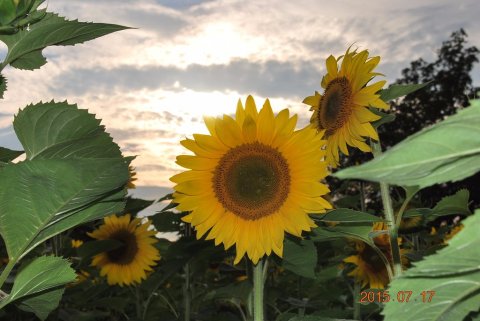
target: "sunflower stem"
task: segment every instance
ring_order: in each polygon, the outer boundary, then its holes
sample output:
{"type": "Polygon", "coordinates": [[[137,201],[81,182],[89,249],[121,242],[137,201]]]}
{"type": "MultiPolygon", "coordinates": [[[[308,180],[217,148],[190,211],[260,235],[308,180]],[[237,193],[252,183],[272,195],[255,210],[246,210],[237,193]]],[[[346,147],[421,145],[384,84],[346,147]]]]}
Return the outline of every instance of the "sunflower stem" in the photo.
{"type": "Polygon", "coordinates": [[[361,310],[360,297],[361,285],[359,282],[355,281],[354,282],[354,286],[353,293],[354,291],[353,298],[354,302],[353,303],[353,309],[354,307],[353,315],[353,319],[357,320],[361,320],[361,310]]]}
{"type": "MultiPolygon", "coordinates": [[[[398,242],[398,230],[392,205],[392,201],[389,192],[389,185],[384,182],[380,182],[380,186],[382,201],[389,231],[390,240],[393,263],[393,269],[394,277],[399,277],[402,273],[400,250],[398,242]]],[[[374,157],[381,156],[382,152],[380,141],[376,142],[372,141],[371,143],[374,157]]]]}
{"type": "Polygon", "coordinates": [[[405,199],[402,205],[397,214],[396,221],[396,225],[397,229],[400,227],[403,214],[408,204],[415,194],[416,193],[408,193],[407,191],[405,199]]]}
{"type": "MultiPolygon", "coordinates": [[[[186,321],[190,321],[191,307],[190,308],[191,300],[190,278],[190,266],[188,260],[187,262],[184,266],[185,278],[185,282],[183,290],[184,300],[184,320],[186,321]]],[[[188,224],[186,224],[185,229],[185,234],[186,238],[191,236],[191,226],[188,224]]]]}
{"type": "Polygon", "coordinates": [[[142,311],[141,304],[142,300],[141,299],[141,295],[140,290],[138,286],[133,287],[135,288],[136,306],[136,313],[138,318],[140,319],[142,316],[142,311]]]}
{"type": "Polygon", "coordinates": [[[254,266],[253,271],[254,298],[254,321],[263,321],[264,319],[263,293],[264,289],[264,283],[263,258],[254,266]]]}

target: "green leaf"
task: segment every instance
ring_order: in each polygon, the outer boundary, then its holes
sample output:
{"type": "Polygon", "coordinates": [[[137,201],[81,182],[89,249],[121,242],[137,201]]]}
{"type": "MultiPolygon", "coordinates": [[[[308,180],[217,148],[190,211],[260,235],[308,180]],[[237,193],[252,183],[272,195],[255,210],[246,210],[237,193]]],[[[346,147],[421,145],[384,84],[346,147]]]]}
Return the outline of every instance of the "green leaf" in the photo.
{"type": "Polygon", "coordinates": [[[396,116],[394,114],[390,113],[385,113],[378,110],[374,108],[369,108],[370,111],[377,115],[382,117],[382,118],[378,120],[373,122],[372,125],[376,128],[384,124],[392,122],[396,119],[396,116]]]}
{"type": "Polygon", "coordinates": [[[344,238],[352,238],[360,240],[365,242],[369,244],[373,244],[373,243],[370,237],[372,230],[372,225],[337,225],[332,227],[328,227],[320,226],[312,230],[311,240],[316,241],[329,241],[333,239],[344,238]]]}
{"type": "Polygon", "coordinates": [[[17,307],[21,310],[34,313],[41,321],[45,320],[52,311],[56,309],[61,299],[64,292],[64,288],[52,288],[54,289],[47,290],[37,295],[30,296],[17,300],[17,307]]]}
{"type": "Polygon", "coordinates": [[[128,214],[128,213],[132,214],[136,214],[141,211],[155,203],[155,201],[149,200],[139,199],[131,197],[127,197],[126,202],[125,208],[123,212],[124,214],[128,214]]]}
{"type": "Polygon", "coordinates": [[[452,215],[458,215],[467,216],[471,214],[468,206],[469,198],[469,191],[465,189],[461,189],[456,194],[444,197],[441,201],[439,201],[433,209],[423,208],[411,209],[406,212],[404,217],[424,216],[427,222],[433,221],[439,217],[443,216],[452,215]]]}
{"type": "Polygon", "coordinates": [[[86,110],[78,109],[76,105],[70,105],[66,102],[57,103],[52,101],[47,103],[41,103],[34,105],[29,105],[24,109],[19,111],[14,120],[13,126],[18,138],[25,149],[27,159],[31,160],[37,158],[45,159],[58,158],[89,158],[93,159],[112,158],[117,158],[121,156],[120,148],[113,142],[109,134],[105,133],[104,127],[100,125],[100,120],[97,119],[86,110]]]}
{"type": "Polygon", "coordinates": [[[22,269],[17,274],[10,294],[0,302],[0,308],[6,305],[22,298],[28,297],[32,298],[35,294],[44,295],[44,291],[57,288],[66,284],[72,282],[76,279],[76,272],[70,267],[70,263],[66,260],[62,258],[53,256],[43,256],[35,259],[22,269]]]}
{"type": "Polygon", "coordinates": [[[414,92],[430,84],[430,82],[426,82],[428,83],[420,84],[406,84],[408,85],[394,84],[390,85],[387,89],[384,89],[380,91],[380,97],[383,101],[387,102],[414,92]]]}
{"type": "MultiPolygon", "coordinates": [[[[384,220],[377,216],[367,213],[353,210],[345,208],[338,208],[340,209],[335,209],[328,212],[324,214],[315,215],[315,220],[318,221],[332,222],[349,223],[365,223],[380,222],[384,220]]],[[[369,226],[371,227],[371,223],[369,226]]]]}
{"type": "Polygon", "coordinates": [[[123,187],[128,179],[128,169],[122,159],[36,159],[15,164],[7,164],[0,173],[0,231],[11,259],[22,257],[37,245],[52,236],[82,223],[101,218],[113,212],[117,212],[123,210],[123,202],[122,198],[125,194],[123,187]]]}
{"type": "Polygon", "coordinates": [[[1,1],[0,2],[0,25],[6,25],[13,21],[16,17],[16,7],[13,1],[14,0],[3,0],[1,1]]]}
{"type": "Polygon", "coordinates": [[[100,37],[116,31],[127,29],[127,27],[112,24],[94,23],[90,23],[74,21],[69,21],[52,13],[47,13],[42,20],[30,26],[30,31],[23,30],[11,35],[0,35],[0,41],[4,42],[8,47],[8,52],[4,64],[10,64],[14,67],[19,66],[23,69],[28,69],[33,66],[35,68],[39,68],[39,56],[45,47],[55,45],[72,45],[80,43],[100,37]],[[32,56],[31,52],[39,52],[32,56]],[[22,59],[21,63],[16,61],[22,59]]]}
{"type": "Polygon", "coordinates": [[[11,161],[15,159],[19,156],[23,154],[25,152],[21,151],[12,150],[2,147],[0,147],[0,162],[4,162],[6,163],[11,161]]]}
{"type": "Polygon", "coordinates": [[[149,217],[157,230],[161,232],[174,232],[179,230],[179,226],[181,223],[181,214],[169,211],[165,211],[163,212],[159,212],[154,215],[149,217]]]}
{"type": "Polygon", "coordinates": [[[24,55],[12,62],[10,65],[15,68],[25,70],[33,70],[38,69],[42,66],[47,63],[47,62],[46,58],[42,55],[42,50],[35,50],[24,55]]]}
{"type": "Polygon", "coordinates": [[[26,152],[27,160],[19,163],[5,165],[0,172],[0,233],[4,239],[10,260],[18,260],[36,246],[52,236],[80,224],[101,218],[112,213],[121,212],[124,206],[125,186],[129,178],[128,163],[122,156],[119,148],[105,131],[99,120],[85,110],[78,110],[75,105],[51,102],[44,104],[30,105],[18,113],[14,121],[14,129],[26,152]]]}
{"type": "MultiPolygon", "coordinates": [[[[480,225],[480,209],[476,213],[463,221],[464,229],[451,239],[448,246],[419,262],[415,263],[415,266],[408,270],[400,277],[391,283],[390,294],[407,289],[413,292],[412,299],[407,303],[391,302],[387,303],[383,312],[386,321],[405,320],[404,316],[408,315],[410,320],[426,321],[461,320],[471,312],[478,311],[480,299],[480,257],[477,252],[480,247],[480,236],[478,232],[480,225]],[[436,291],[430,302],[423,302],[422,291],[436,291]]],[[[430,295],[426,295],[427,300],[430,295]]]]}
{"type": "Polygon", "coordinates": [[[2,99],[4,98],[4,94],[7,89],[7,80],[4,76],[0,74],[0,99],[2,99]]]}
{"type": "Polygon", "coordinates": [[[336,172],[333,176],[342,179],[360,179],[381,182],[403,186],[415,186],[422,188],[438,183],[459,180],[472,175],[480,170],[480,117],[480,100],[471,101],[472,106],[459,111],[456,115],[452,116],[447,119],[421,131],[409,137],[386,152],[373,160],[359,166],[352,167],[336,172]]]}
{"type": "Polygon", "coordinates": [[[284,245],[283,264],[282,264],[284,268],[289,270],[298,275],[308,278],[315,278],[315,270],[317,263],[317,253],[316,248],[313,241],[307,240],[302,240],[298,242],[295,242],[285,238],[284,245]]]}

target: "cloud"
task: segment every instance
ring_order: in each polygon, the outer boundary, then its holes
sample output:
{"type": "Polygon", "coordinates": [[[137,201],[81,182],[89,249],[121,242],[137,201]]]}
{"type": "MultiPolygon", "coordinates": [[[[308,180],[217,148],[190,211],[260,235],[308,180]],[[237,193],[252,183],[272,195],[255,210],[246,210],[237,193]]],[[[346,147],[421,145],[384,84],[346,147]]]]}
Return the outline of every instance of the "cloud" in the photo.
{"type": "Polygon", "coordinates": [[[263,96],[272,97],[305,96],[318,87],[321,75],[316,66],[309,62],[297,63],[293,64],[288,62],[273,61],[261,62],[252,62],[245,59],[237,59],[226,65],[191,65],[184,69],[175,67],[155,66],[144,68],[138,68],[131,66],[126,66],[110,69],[85,69],[69,70],[57,76],[52,82],[61,85],[49,88],[55,93],[68,93],[79,95],[89,92],[104,92],[147,89],[151,90],[164,89],[171,89],[175,85],[197,91],[237,91],[243,93],[252,93],[263,96]]]}

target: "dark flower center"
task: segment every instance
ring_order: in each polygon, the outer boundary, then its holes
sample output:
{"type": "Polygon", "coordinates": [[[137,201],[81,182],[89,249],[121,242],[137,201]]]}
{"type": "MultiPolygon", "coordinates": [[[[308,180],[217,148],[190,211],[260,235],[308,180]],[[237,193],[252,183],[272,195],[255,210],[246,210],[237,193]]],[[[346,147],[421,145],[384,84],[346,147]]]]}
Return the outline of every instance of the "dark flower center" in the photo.
{"type": "Polygon", "coordinates": [[[132,262],[135,258],[138,252],[138,248],[136,236],[131,232],[127,230],[119,230],[112,234],[110,239],[117,240],[123,244],[119,247],[114,249],[106,252],[108,257],[111,262],[122,265],[126,265],[132,262]]]}
{"type": "Polygon", "coordinates": [[[277,211],[284,203],[289,193],[290,185],[290,179],[289,168],[286,160],[278,150],[266,145],[258,143],[243,144],[228,151],[219,162],[215,170],[212,182],[216,197],[225,208],[236,215],[248,220],[256,220],[262,217],[270,215],[277,211]]]}
{"type": "Polygon", "coordinates": [[[341,77],[333,80],[329,83],[320,101],[320,109],[318,113],[318,127],[326,129],[326,136],[329,136],[342,127],[346,122],[352,111],[352,104],[351,100],[352,92],[350,84],[346,77],[341,77]]]}

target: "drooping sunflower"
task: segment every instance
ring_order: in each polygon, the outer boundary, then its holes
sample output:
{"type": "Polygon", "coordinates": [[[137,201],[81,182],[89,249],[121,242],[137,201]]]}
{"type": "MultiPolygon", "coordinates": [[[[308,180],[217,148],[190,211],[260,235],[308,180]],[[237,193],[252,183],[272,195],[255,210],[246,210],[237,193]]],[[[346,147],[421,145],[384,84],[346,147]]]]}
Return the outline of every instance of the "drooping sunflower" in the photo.
{"type": "Polygon", "coordinates": [[[177,163],[188,170],[172,177],[175,187],[174,199],[179,210],[192,212],[182,219],[195,227],[198,240],[207,233],[206,239],[214,239],[216,245],[223,243],[226,250],[235,244],[236,248],[235,265],[246,253],[255,265],[265,254],[270,255],[272,251],[281,257],[283,253],[284,231],[298,236],[316,226],[307,213],[321,213],[332,206],[322,196],[330,191],[321,181],[327,175],[326,164],[322,160],[326,152],[320,149],[324,142],[314,129],[310,127],[295,131],[297,115],[290,117],[288,109],[283,110],[275,116],[267,99],[262,109],[258,112],[253,97],[247,96],[245,107],[238,101],[235,119],[227,115],[217,118],[204,118],[210,135],[193,134],[193,139],[182,140],[181,144],[195,154],[177,156],[177,163]]]}
{"type": "Polygon", "coordinates": [[[368,83],[376,76],[380,74],[373,71],[380,61],[380,56],[370,57],[367,49],[360,52],[349,50],[337,59],[332,55],[327,58],[326,62],[327,74],[322,78],[321,86],[324,90],[323,95],[317,92],[312,96],[306,97],[303,102],[311,107],[314,112],[310,120],[314,127],[321,131],[325,130],[326,146],[327,151],[326,155],[328,163],[335,167],[339,164],[339,150],[346,155],[348,155],[347,145],[358,148],[365,152],[370,152],[371,148],[365,142],[367,136],[378,141],[378,134],[370,123],[382,118],[371,112],[367,107],[374,107],[382,109],[390,108],[380,97],[377,93],[384,85],[386,81],[380,81],[372,84],[368,83]],[[337,66],[341,60],[341,66],[337,66]]]}
{"type": "Polygon", "coordinates": [[[117,284],[121,286],[135,283],[139,283],[146,278],[146,272],[152,271],[152,266],[155,266],[160,257],[159,251],[153,246],[158,240],[153,237],[157,232],[153,230],[149,230],[150,224],[149,222],[142,224],[141,219],[137,218],[131,219],[130,214],[118,217],[114,215],[109,216],[104,219],[104,224],[94,231],[87,235],[98,240],[115,240],[123,243],[120,247],[98,254],[93,257],[91,265],[99,267],[101,276],[107,276],[107,281],[109,285],[117,284]]]}
{"type": "MultiPolygon", "coordinates": [[[[348,257],[343,260],[346,263],[353,263],[356,267],[347,275],[355,277],[356,282],[360,283],[362,287],[367,287],[375,289],[383,289],[389,284],[389,278],[387,268],[377,252],[370,246],[359,241],[355,241],[356,254],[348,257]]],[[[373,239],[374,243],[382,252],[391,264],[392,259],[390,243],[388,234],[381,234],[373,239]]],[[[374,224],[372,231],[378,231],[387,230],[386,224],[382,222],[379,222],[374,224]]],[[[402,266],[408,266],[408,260],[404,255],[408,251],[405,249],[400,249],[402,257],[402,266]]],[[[401,243],[401,239],[399,237],[399,243],[401,243]]]]}

